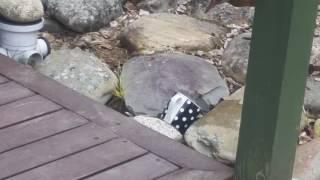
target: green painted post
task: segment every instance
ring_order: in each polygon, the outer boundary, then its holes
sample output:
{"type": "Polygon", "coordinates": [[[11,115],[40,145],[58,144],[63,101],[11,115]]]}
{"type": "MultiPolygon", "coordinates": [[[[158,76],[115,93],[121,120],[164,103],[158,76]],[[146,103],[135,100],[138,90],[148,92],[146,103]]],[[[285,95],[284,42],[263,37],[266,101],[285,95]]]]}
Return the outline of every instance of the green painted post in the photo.
{"type": "Polygon", "coordinates": [[[302,102],[303,98],[308,65],[313,34],[314,24],[317,8],[317,0],[256,0],[256,10],[247,79],[244,105],[242,115],[242,119],[236,166],[235,180],[291,180],[297,140],[302,102]]]}

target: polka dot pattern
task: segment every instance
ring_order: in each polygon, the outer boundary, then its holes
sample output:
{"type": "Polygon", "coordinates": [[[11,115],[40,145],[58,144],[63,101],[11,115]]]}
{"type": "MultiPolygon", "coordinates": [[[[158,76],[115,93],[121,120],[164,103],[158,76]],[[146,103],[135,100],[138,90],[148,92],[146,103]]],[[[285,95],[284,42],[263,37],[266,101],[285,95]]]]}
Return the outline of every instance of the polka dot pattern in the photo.
{"type": "MultiPolygon", "coordinates": [[[[175,117],[174,117],[172,122],[171,125],[175,128],[182,134],[184,134],[189,127],[198,119],[198,117],[201,113],[201,112],[200,108],[191,101],[189,100],[187,100],[179,110],[175,117]]],[[[161,117],[161,119],[164,119],[168,111],[168,106],[159,117],[161,117]]]]}

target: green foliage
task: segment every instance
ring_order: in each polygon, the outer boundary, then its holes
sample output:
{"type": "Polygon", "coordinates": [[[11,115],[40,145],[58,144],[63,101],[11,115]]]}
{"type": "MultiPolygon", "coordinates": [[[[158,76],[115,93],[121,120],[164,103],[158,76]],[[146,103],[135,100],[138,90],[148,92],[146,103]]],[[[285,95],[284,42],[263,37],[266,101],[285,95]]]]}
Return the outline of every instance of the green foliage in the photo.
{"type": "Polygon", "coordinates": [[[122,86],[120,78],[118,76],[118,81],[116,85],[116,87],[113,92],[113,95],[118,98],[123,99],[124,97],[124,90],[122,86]]]}

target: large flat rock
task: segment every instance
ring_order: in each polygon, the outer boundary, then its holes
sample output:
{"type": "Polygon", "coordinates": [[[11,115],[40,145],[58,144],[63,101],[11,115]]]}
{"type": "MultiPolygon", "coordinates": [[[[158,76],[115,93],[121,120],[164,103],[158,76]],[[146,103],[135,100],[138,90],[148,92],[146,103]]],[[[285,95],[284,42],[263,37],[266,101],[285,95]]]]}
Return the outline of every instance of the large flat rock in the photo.
{"type": "Polygon", "coordinates": [[[143,54],[147,54],[153,52],[160,52],[177,50],[182,51],[211,50],[222,45],[221,40],[227,30],[221,26],[211,23],[204,22],[187,16],[162,13],[147,16],[145,16],[137,20],[127,27],[121,37],[122,44],[126,46],[129,50],[143,54]]]}

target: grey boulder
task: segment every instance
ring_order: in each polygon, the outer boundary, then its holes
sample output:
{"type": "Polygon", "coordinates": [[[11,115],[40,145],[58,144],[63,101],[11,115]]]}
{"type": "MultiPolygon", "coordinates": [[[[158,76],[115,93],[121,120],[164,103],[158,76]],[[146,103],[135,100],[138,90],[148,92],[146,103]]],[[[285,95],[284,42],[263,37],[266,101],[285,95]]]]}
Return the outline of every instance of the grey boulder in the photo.
{"type": "Polygon", "coordinates": [[[254,8],[252,7],[236,7],[228,3],[223,3],[216,6],[209,11],[207,13],[206,10],[209,5],[210,0],[193,0],[192,3],[192,15],[197,18],[207,20],[219,22],[224,25],[228,25],[235,24],[240,26],[241,25],[251,25],[253,20],[254,14],[254,8]]]}
{"type": "Polygon", "coordinates": [[[120,80],[124,93],[124,97],[127,108],[137,115],[146,115],[154,117],[160,114],[167,105],[170,99],[174,96],[176,92],[181,92],[193,97],[200,97],[209,105],[216,105],[220,99],[228,95],[228,88],[224,80],[220,76],[216,68],[204,59],[197,57],[181,54],[160,54],[156,55],[135,57],[131,59],[124,65],[120,80]]]}
{"type": "Polygon", "coordinates": [[[18,23],[26,23],[33,22],[39,20],[43,17],[44,13],[43,5],[42,4],[41,0],[0,0],[0,14],[7,19],[18,23]]]}
{"type": "Polygon", "coordinates": [[[245,82],[247,71],[249,54],[250,50],[250,43],[251,33],[244,33],[237,36],[232,40],[229,43],[223,54],[222,59],[222,63],[223,69],[226,75],[231,77],[238,82],[244,84],[245,82]]]}
{"type": "MultiPolygon", "coordinates": [[[[223,54],[222,59],[222,63],[223,69],[226,75],[231,77],[235,80],[243,84],[245,83],[248,65],[248,61],[250,49],[251,37],[251,33],[244,33],[237,36],[230,41],[223,54]]],[[[317,66],[320,66],[320,37],[314,37],[313,43],[310,60],[310,64],[317,66]]],[[[312,88],[318,83],[314,81],[312,82],[309,78],[308,82],[312,88]]],[[[318,100],[312,100],[307,97],[306,102],[308,107],[310,107],[310,101],[316,102],[318,100]]],[[[307,90],[306,92],[307,94],[312,92],[312,90],[307,90]]],[[[319,104],[320,106],[320,101],[319,104]]]]}
{"type": "Polygon", "coordinates": [[[94,31],[109,24],[113,20],[118,17],[122,15],[123,10],[122,9],[122,0],[89,0],[91,1],[85,0],[48,0],[47,7],[48,12],[55,18],[63,24],[69,28],[77,32],[85,32],[94,31]]]}
{"type": "Polygon", "coordinates": [[[82,50],[78,48],[74,49],[62,49],[57,51],[53,51],[46,59],[42,64],[37,65],[36,69],[46,76],[50,77],[68,87],[92,99],[105,104],[112,96],[113,91],[117,83],[117,78],[114,74],[108,67],[108,66],[99,59],[94,55],[88,52],[82,50]]]}

